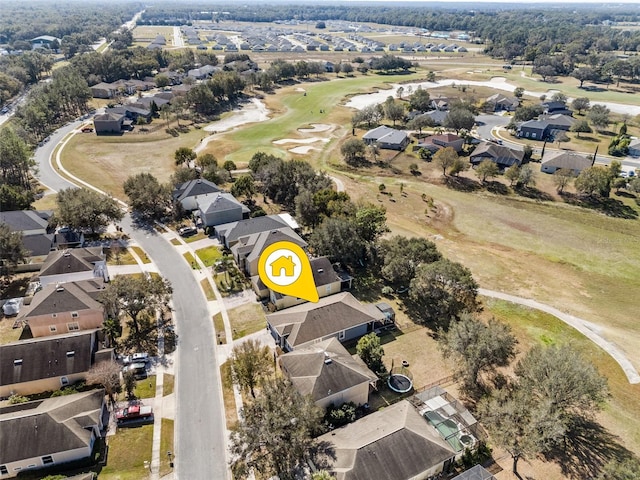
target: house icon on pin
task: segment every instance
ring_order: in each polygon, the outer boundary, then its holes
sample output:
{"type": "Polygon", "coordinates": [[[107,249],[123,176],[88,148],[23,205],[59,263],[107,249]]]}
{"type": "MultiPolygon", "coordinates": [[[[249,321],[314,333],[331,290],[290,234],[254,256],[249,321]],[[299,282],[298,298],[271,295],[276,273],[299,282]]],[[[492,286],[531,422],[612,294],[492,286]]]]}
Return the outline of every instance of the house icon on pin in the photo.
{"type": "Polygon", "coordinates": [[[276,277],[280,277],[282,274],[282,270],[284,270],[284,276],[290,277],[294,277],[294,272],[295,264],[291,256],[281,256],[271,263],[270,266],[272,270],[272,276],[276,277]]]}

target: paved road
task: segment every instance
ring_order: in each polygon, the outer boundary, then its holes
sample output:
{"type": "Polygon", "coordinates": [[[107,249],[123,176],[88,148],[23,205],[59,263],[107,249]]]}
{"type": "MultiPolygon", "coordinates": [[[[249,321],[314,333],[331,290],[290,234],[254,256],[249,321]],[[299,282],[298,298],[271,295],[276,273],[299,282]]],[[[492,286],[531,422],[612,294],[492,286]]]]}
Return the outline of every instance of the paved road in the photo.
{"type": "Polygon", "coordinates": [[[174,37],[173,43],[175,47],[184,47],[184,40],[179,26],[174,26],[173,31],[173,39],[174,37]]]}
{"type": "Polygon", "coordinates": [[[575,329],[584,335],[600,347],[618,363],[624,372],[628,379],[629,383],[634,384],[640,383],[640,375],[623,353],[615,345],[604,338],[599,331],[601,328],[597,325],[582,319],[566,313],[548,305],[538,302],[534,300],[485,289],[479,288],[477,292],[481,295],[504,300],[546,312],[554,316],[575,329]]]}
{"type": "MultiPolygon", "coordinates": [[[[174,291],[173,297],[174,315],[178,337],[178,348],[176,352],[176,374],[175,471],[177,479],[227,479],[226,432],[213,326],[201,288],[192,274],[190,267],[172,245],[152,229],[138,229],[133,224],[128,214],[121,223],[125,232],[140,245],[155,263],[162,274],[171,281],[174,291]]],[[[39,166],[38,178],[54,191],[77,186],[60,176],[49,163],[49,157],[59,141],[82,122],[75,122],[58,130],[47,144],[35,151],[35,159],[39,166]]]]}

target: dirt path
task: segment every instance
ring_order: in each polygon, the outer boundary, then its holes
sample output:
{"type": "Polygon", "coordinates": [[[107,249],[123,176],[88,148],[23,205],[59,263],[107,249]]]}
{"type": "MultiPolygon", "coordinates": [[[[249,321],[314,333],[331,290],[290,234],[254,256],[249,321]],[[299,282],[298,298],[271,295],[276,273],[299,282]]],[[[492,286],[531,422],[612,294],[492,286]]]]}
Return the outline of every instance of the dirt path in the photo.
{"type": "Polygon", "coordinates": [[[538,302],[534,300],[485,289],[480,288],[477,292],[481,295],[507,301],[532,308],[537,309],[554,316],[575,329],[584,335],[604,350],[620,365],[628,379],[629,383],[634,384],[640,383],[640,375],[625,356],[623,352],[619,350],[617,346],[607,340],[601,335],[599,326],[590,322],[566,313],[548,305],[538,302]]]}

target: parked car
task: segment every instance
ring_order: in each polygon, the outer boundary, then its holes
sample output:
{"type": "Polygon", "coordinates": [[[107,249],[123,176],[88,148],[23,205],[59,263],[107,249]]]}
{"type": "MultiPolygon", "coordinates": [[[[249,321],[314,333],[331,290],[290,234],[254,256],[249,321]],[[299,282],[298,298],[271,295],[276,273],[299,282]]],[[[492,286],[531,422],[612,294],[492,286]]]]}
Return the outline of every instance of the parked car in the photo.
{"type": "Polygon", "coordinates": [[[146,363],[142,362],[135,362],[130,364],[126,367],[124,371],[129,371],[133,372],[133,374],[136,380],[147,379],[146,363]]]}
{"type": "Polygon", "coordinates": [[[148,362],[149,358],[149,354],[145,352],[140,352],[142,353],[134,353],[131,357],[131,361],[134,362],[148,362]]]}
{"type": "Polygon", "coordinates": [[[197,228],[193,226],[184,226],[186,227],[181,227],[178,231],[179,235],[184,237],[193,235],[197,234],[197,228]]]}
{"type": "Polygon", "coordinates": [[[21,298],[14,298],[8,300],[2,305],[2,309],[5,316],[9,317],[10,316],[16,316],[19,312],[22,305],[23,299],[21,298]]]}

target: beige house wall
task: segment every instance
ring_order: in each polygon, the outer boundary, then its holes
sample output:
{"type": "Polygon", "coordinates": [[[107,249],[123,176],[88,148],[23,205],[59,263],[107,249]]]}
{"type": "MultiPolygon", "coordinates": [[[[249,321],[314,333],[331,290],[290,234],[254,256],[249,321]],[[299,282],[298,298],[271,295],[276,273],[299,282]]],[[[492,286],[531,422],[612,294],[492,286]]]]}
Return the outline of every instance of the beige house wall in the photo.
{"type": "MultiPolygon", "coordinates": [[[[50,391],[58,390],[64,386],[60,383],[63,376],[57,376],[49,378],[13,384],[9,384],[0,386],[0,397],[8,397],[13,394],[20,395],[28,395],[50,391]]],[[[76,374],[66,375],[69,385],[85,379],[86,377],[86,372],[82,372],[76,374]]]]}
{"type": "Polygon", "coordinates": [[[366,382],[328,396],[314,403],[320,407],[326,409],[332,404],[336,407],[348,402],[352,402],[357,405],[361,405],[368,403],[369,387],[369,382],[366,382]]]}

